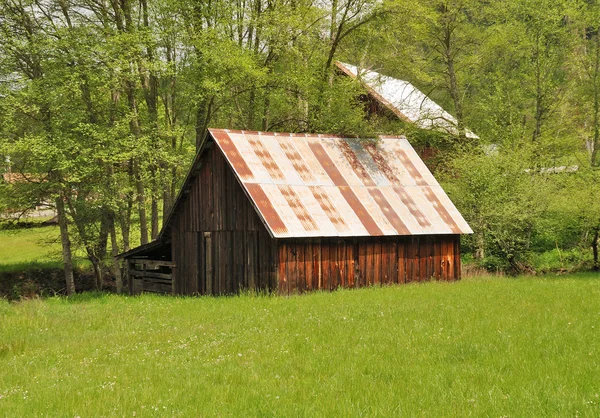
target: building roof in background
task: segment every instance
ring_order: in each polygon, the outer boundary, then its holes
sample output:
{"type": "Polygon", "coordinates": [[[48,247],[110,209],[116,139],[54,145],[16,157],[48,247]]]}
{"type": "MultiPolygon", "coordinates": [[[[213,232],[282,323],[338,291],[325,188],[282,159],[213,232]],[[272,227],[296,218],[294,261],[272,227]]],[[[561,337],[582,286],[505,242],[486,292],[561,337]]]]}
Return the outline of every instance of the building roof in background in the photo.
{"type": "Polygon", "coordinates": [[[381,236],[473,233],[466,222],[409,143],[404,137],[381,137],[377,145],[369,141],[316,134],[271,133],[210,129],[210,133],[232,168],[270,233],[277,238],[360,236],[381,236]]]}
{"type": "MultiPolygon", "coordinates": [[[[356,66],[339,62],[336,62],[337,67],[346,74],[361,81],[372,96],[400,118],[408,122],[413,123],[424,129],[432,129],[457,134],[457,123],[456,119],[435,102],[429,98],[409,82],[383,75],[377,72],[363,69],[359,70],[356,66]]],[[[468,130],[465,135],[469,138],[479,138],[476,134],[468,130]]]]}

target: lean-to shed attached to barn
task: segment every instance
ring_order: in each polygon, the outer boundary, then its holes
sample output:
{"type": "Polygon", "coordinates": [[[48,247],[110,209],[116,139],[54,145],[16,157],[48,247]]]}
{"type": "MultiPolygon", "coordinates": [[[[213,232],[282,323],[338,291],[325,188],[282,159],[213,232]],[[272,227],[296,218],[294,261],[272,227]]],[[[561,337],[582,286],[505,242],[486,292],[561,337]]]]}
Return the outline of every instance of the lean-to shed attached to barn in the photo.
{"type": "Polygon", "coordinates": [[[156,291],[178,294],[231,294],[243,289],[272,290],[285,294],[312,290],[411,282],[433,279],[454,281],[460,277],[459,236],[472,231],[405,137],[380,137],[377,142],[326,135],[270,133],[211,129],[208,141],[198,153],[186,180],[157,240],[122,255],[127,261],[131,292],[156,291]]]}

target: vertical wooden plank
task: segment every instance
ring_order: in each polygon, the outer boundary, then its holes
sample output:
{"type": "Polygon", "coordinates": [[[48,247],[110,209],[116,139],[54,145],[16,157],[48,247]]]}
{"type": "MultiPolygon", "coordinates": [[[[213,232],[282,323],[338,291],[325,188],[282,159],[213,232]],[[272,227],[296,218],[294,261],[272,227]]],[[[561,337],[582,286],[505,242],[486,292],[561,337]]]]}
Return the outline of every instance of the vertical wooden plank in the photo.
{"type": "Polygon", "coordinates": [[[448,241],[446,236],[443,237],[442,246],[442,269],[443,267],[442,274],[443,280],[451,280],[450,273],[450,269],[449,248],[448,241]]]}
{"type": "Polygon", "coordinates": [[[205,271],[206,290],[206,294],[211,295],[213,294],[213,260],[212,262],[213,254],[213,250],[211,234],[210,232],[204,232],[205,242],[205,265],[206,273],[205,271]]]}
{"type": "Polygon", "coordinates": [[[425,281],[429,279],[427,275],[428,272],[427,267],[428,255],[429,257],[428,251],[427,238],[429,238],[425,236],[421,236],[419,242],[419,281],[425,281]]]}
{"type": "Polygon", "coordinates": [[[250,231],[246,232],[245,242],[244,240],[246,246],[245,250],[246,254],[246,266],[248,286],[251,291],[256,291],[256,285],[254,271],[255,256],[254,253],[255,248],[254,241],[255,233],[250,231]]]}
{"type": "Polygon", "coordinates": [[[287,253],[287,261],[286,265],[287,275],[287,285],[286,294],[289,295],[295,291],[296,287],[297,280],[296,259],[296,244],[293,242],[288,242],[287,245],[288,252],[287,253]]]}
{"type": "Polygon", "coordinates": [[[460,252],[460,236],[456,234],[455,238],[454,257],[455,263],[454,261],[455,269],[455,275],[454,280],[460,280],[462,275],[462,266],[460,252]]]}
{"type": "Polygon", "coordinates": [[[436,280],[441,280],[442,263],[441,256],[441,240],[440,236],[435,236],[433,244],[433,273],[436,280]]]}
{"type": "Polygon", "coordinates": [[[378,239],[374,243],[373,257],[374,261],[374,283],[377,285],[381,285],[382,281],[382,242],[378,239]]]}
{"type": "Polygon", "coordinates": [[[389,258],[390,262],[390,283],[397,283],[398,277],[398,257],[397,252],[398,244],[397,246],[398,241],[398,237],[394,237],[390,242],[389,250],[390,250],[389,258]]]}
{"type": "Polygon", "coordinates": [[[405,237],[400,237],[397,241],[397,250],[396,248],[397,256],[397,283],[402,284],[406,283],[406,241],[405,237]]]}
{"type": "Polygon", "coordinates": [[[191,272],[189,279],[189,295],[198,295],[198,247],[197,238],[198,234],[195,232],[188,232],[190,244],[190,268],[191,272]]]}
{"type": "Polygon", "coordinates": [[[306,269],[305,258],[306,244],[302,242],[298,242],[296,246],[297,260],[296,264],[296,268],[298,273],[297,284],[297,293],[304,293],[306,290],[306,269]]]}
{"type": "Polygon", "coordinates": [[[205,276],[206,267],[205,264],[204,234],[201,232],[195,232],[198,247],[196,256],[197,258],[197,286],[199,295],[203,295],[206,293],[205,284],[206,283],[205,276]]]}
{"type": "Polygon", "coordinates": [[[367,246],[365,240],[361,238],[357,238],[358,254],[358,271],[359,269],[358,286],[363,287],[367,285],[367,246]]]}
{"type": "Polygon", "coordinates": [[[405,257],[406,275],[405,282],[408,283],[412,282],[416,280],[415,273],[414,263],[415,251],[415,247],[416,243],[414,237],[408,237],[405,243],[405,257]]]}
{"type": "Polygon", "coordinates": [[[365,254],[366,260],[365,267],[365,286],[369,286],[373,285],[375,278],[375,266],[373,263],[373,242],[365,238],[364,244],[365,248],[365,254]]]}
{"type": "Polygon", "coordinates": [[[282,295],[287,293],[287,252],[286,243],[280,241],[278,246],[279,250],[279,267],[278,290],[278,294],[282,295]]]}
{"type": "Polygon", "coordinates": [[[330,261],[330,256],[329,252],[330,248],[329,242],[327,240],[323,240],[321,244],[321,277],[322,275],[321,284],[321,289],[330,289],[330,271],[329,267],[330,261]]]}
{"type": "Polygon", "coordinates": [[[329,253],[330,255],[330,284],[329,289],[334,290],[338,288],[340,283],[340,272],[338,254],[339,242],[336,240],[332,240],[330,243],[329,253]]]}
{"type": "Polygon", "coordinates": [[[390,284],[391,280],[390,281],[391,273],[391,243],[390,239],[386,237],[382,243],[382,285],[390,284]]]}
{"type": "Polygon", "coordinates": [[[305,287],[306,291],[311,291],[313,288],[313,280],[314,282],[313,273],[314,258],[313,245],[313,241],[307,241],[305,248],[305,269],[306,273],[305,282],[305,287]]]}
{"type": "Polygon", "coordinates": [[[297,260],[296,243],[292,242],[288,244],[288,279],[288,294],[292,294],[296,292],[297,288],[298,276],[297,260]]]}
{"type": "Polygon", "coordinates": [[[232,232],[230,231],[223,231],[224,242],[224,246],[223,250],[226,255],[225,272],[225,286],[227,294],[231,294],[235,292],[234,285],[234,281],[235,269],[233,245],[232,232]]]}
{"type": "Polygon", "coordinates": [[[329,291],[336,289],[338,285],[339,276],[339,272],[337,262],[337,249],[338,245],[336,241],[330,240],[328,244],[329,248],[329,291]]]}
{"type": "Polygon", "coordinates": [[[330,253],[332,258],[332,265],[331,263],[332,271],[332,282],[331,289],[334,290],[339,288],[342,284],[343,265],[341,256],[340,251],[343,247],[343,243],[341,240],[337,240],[332,243],[332,249],[330,253]]]}
{"type": "Polygon", "coordinates": [[[245,235],[242,231],[233,230],[232,233],[233,240],[232,242],[234,253],[235,276],[234,279],[234,291],[238,293],[243,290],[248,290],[248,285],[245,273],[245,252],[243,246],[245,242],[245,235]]]}
{"type": "Polygon", "coordinates": [[[349,289],[354,287],[355,264],[354,249],[354,244],[352,241],[348,241],[346,245],[346,252],[345,256],[346,266],[346,285],[349,289]]]}
{"type": "Polygon", "coordinates": [[[181,235],[180,235],[183,264],[183,268],[181,280],[181,295],[187,295],[187,283],[189,275],[189,266],[188,247],[189,243],[188,242],[188,238],[187,233],[182,231],[181,235]]]}
{"type": "Polygon", "coordinates": [[[319,239],[313,246],[313,289],[322,290],[322,240],[319,239]]]}
{"type": "Polygon", "coordinates": [[[454,246],[452,242],[452,237],[448,237],[451,238],[447,240],[447,245],[448,269],[448,280],[454,280],[453,274],[454,270],[454,246]]]}
{"type": "Polygon", "coordinates": [[[434,279],[435,277],[434,266],[434,256],[435,238],[432,236],[428,236],[427,243],[428,241],[428,251],[427,270],[428,280],[434,279]]]}
{"type": "MultiPolygon", "coordinates": [[[[225,254],[223,250],[224,246],[223,241],[223,234],[220,230],[215,232],[213,238],[215,241],[215,248],[216,254],[215,261],[219,261],[215,265],[215,273],[218,290],[218,294],[222,295],[226,293],[225,282],[225,268],[226,258],[225,254]]],[[[220,220],[217,221],[220,223],[220,220]]]]}
{"type": "Polygon", "coordinates": [[[267,285],[265,289],[270,292],[272,291],[275,292],[278,286],[278,272],[279,258],[278,251],[277,240],[273,239],[269,235],[268,242],[270,254],[269,267],[269,277],[267,285]]]}

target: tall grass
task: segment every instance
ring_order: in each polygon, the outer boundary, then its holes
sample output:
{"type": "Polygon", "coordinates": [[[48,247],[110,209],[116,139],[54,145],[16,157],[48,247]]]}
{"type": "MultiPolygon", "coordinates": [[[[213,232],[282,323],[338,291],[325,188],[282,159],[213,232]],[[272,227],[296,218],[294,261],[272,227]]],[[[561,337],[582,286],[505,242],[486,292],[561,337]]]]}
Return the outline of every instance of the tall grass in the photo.
{"type": "Polygon", "coordinates": [[[600,416],[600,276],[574,275],[560,278],[470,279],[457,283],[435,283],[312,294],[294,297],[245,296],[221,298],[130,297],[91,293],[73,297],[0,304],[0,416],[393,416],[600,416]]]}

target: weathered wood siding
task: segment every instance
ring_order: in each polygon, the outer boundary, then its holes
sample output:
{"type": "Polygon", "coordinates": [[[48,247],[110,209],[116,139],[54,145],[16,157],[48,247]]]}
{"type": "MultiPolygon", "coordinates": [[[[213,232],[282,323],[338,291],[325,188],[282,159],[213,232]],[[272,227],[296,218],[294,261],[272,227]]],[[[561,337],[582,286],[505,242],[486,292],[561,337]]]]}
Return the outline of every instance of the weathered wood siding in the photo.
{"type": "Polygon", "coordinates": [[[389,237],[371,237],[342,239],[280,240],[278,247],[279,258],[278,275],[278,293],[283,294],[299,293],[316,289],[332,290],[342,286],[347,288],[431,280],[458,280],[460,276],[460,241],[458,235],[436,235],[432,236],[389,237]]]}
{"type": "Polygon", "coordinates": [[[200,161],[199,173],[191,184],[188,193],[172,223],[171,238],[172,258],[176,266],[174,274],[174,289],[176,294],[226,294],[235,293],[242,289],[267,289],[276,287],[276,244],[271,238],[217,146],[206,150],[200,161]]]}

